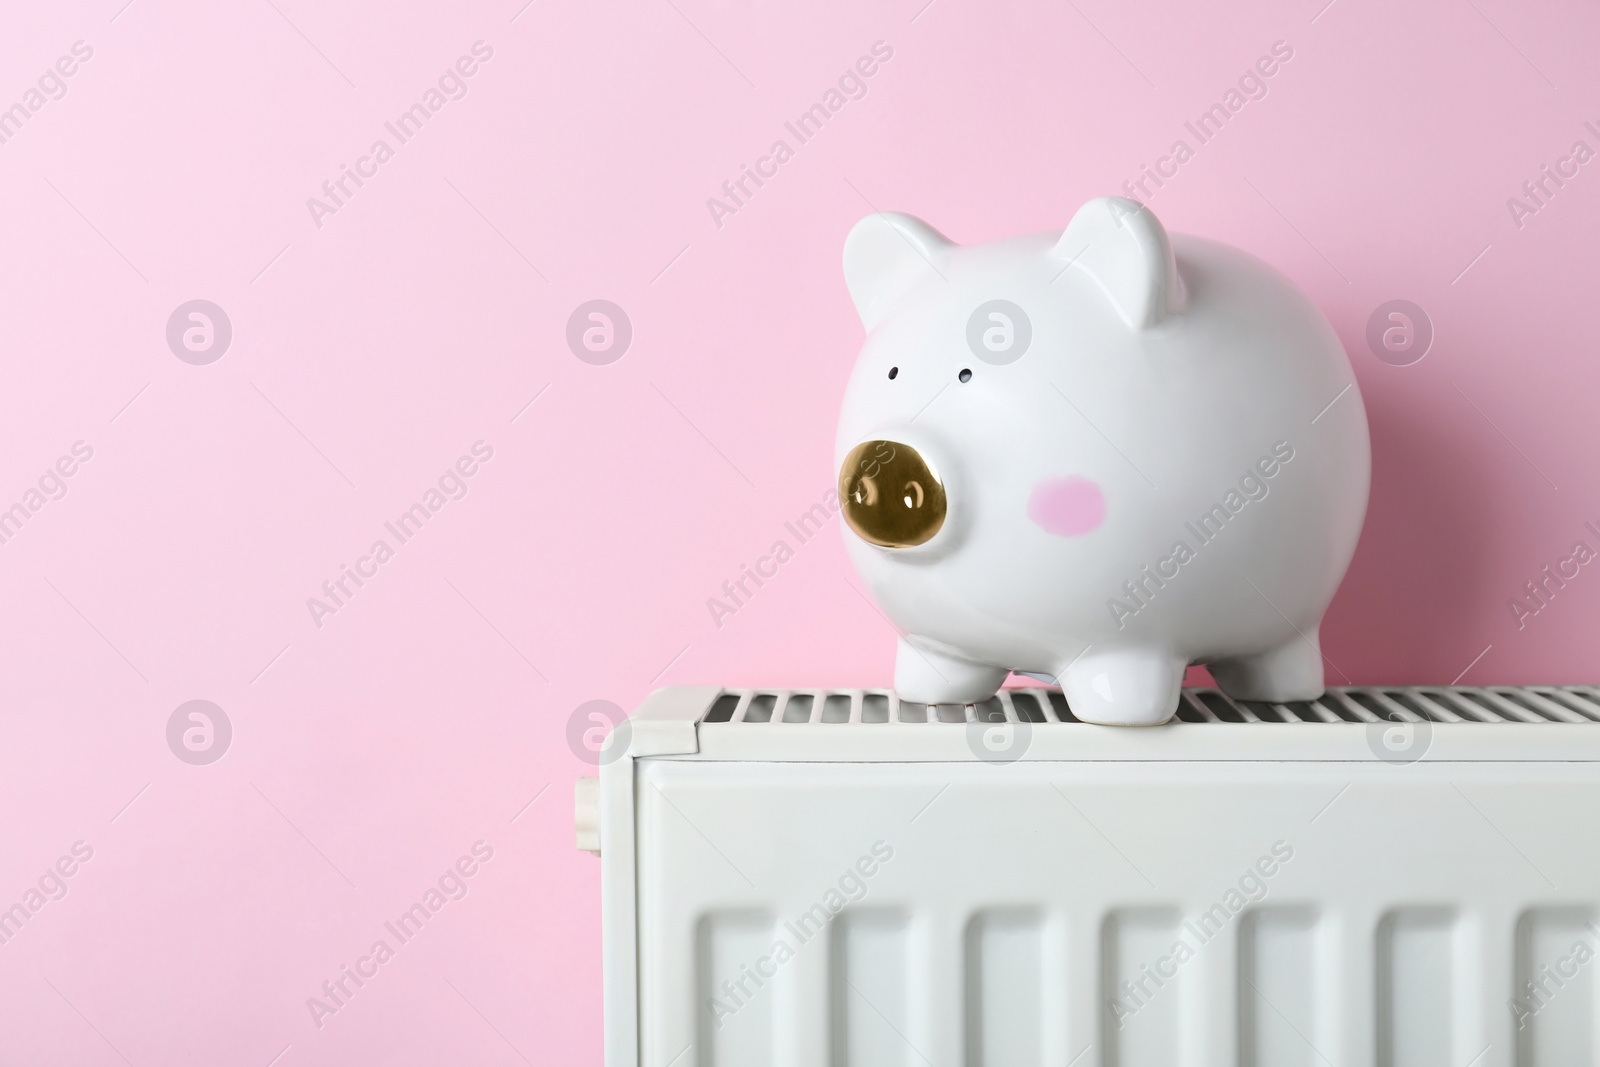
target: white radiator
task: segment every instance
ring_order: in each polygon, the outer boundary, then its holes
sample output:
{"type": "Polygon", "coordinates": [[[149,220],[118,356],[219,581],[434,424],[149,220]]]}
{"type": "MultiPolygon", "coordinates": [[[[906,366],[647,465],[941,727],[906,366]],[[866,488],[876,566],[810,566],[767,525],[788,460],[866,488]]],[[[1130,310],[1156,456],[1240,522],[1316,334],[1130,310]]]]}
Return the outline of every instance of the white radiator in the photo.
{"type": "Polygon", "coordinates": [[[1241,705],[1213,690],[1186,690],[1178,722],[1152,730],[1078,724],[1057,690],[1010,690],[977,707],[908,705],[883,692],[666,689],[649,697],[603,756],[600,777],[579,784],[579,847],[601,850],[607,1067],[1314,1067],[1570,1067],[1600,1063],[1600,691],[1590,687],[1339,689],[1313,704],[1241,705]]]}

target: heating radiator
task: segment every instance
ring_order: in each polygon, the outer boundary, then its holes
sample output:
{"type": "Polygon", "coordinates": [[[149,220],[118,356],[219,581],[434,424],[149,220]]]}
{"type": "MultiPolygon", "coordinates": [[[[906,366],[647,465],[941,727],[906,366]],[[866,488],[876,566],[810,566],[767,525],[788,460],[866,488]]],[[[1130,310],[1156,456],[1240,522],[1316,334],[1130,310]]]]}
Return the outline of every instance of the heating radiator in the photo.
{"type": "Polygon", "coordinates": [[[1600,1064],[1600,688],[1337,688],[1315,703],[1238,703],[1211,689],[1185,690],[1177,723],[1153,730],[1079,724],[1057,689],[1015,689],[977,706],[917,706],[878,691],[732,691],[712,687],[659,690],[614,735],[598,776],[578,783],[578,846],[601,852],[607,1067],[1535,1067],[1600,1064]]]}

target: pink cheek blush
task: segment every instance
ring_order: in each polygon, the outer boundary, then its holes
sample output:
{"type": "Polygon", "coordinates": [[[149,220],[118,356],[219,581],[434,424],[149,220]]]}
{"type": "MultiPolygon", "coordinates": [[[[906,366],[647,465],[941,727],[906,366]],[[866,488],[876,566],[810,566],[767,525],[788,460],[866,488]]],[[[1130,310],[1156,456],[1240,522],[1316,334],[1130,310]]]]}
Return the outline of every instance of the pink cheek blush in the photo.
{"type": "Polygon", "coordinates": [[[1093,531],[1103,523],[1106,512],[1105,498],[1101,488],[1091,480],[1077,476],[1040,481],[1033,489],[1028,504],[1028,516],[1036,524],[1050,534],[1063,537],[1079,536],[1093,531]]]}

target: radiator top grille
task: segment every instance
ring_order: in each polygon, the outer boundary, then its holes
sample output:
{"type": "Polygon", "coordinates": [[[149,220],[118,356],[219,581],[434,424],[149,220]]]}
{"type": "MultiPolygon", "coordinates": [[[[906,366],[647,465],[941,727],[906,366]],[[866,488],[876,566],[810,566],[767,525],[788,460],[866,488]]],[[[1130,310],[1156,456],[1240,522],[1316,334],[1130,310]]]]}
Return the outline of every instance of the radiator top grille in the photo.
{"type": "MultiPolygon", "coordinates": [[[[1188,723],[1256,723],[1269,724],[1409,722],[1512,724],[1600,724],[1600,688],[1590,686],[1416,687],[1336,687],[1316,701],[1269,703],[1234,700],[1215,688],[1184,688],[1176,720],[1188,723]]],[[[1079,723],[1059,688],[1007,688],[983,703],[927,705],[899,701],[892,691],[876,689],[832,690],[724,690],[699,721],[753,726],[780,724],[959,724],[973,722],[1021,722],[1068,725],[1079,723]]]]}

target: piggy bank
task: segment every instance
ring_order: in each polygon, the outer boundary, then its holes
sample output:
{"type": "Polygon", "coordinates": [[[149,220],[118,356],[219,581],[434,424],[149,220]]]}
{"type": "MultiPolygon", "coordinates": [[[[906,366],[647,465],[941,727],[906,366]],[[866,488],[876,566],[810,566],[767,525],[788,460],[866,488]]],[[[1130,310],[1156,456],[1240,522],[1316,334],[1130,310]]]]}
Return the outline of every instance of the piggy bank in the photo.
{"type": "Polygon", "coordinates": [[[1249,254],[1207,238],[1168,234],[1148,209],[1128,199],[1102,198],[1084,205],[1063,232],[961,247],[910,215],[875,213],[854,226],[844,246],[845,281],[868,334],[844,396],[837,439],[841,509],[851,561],[899,630],[894,687],[901,700],[931,704],[981,702],[1014,671],[1059,681],[1076,717],[1096,724],[1155,725],[1175,714],[1186,665],[1204,662],[1223,691],[1236,698],[1271,702],[1316,699],[1324,690],[1319,624],[1355,549],[1369,496],[1370,448],[1365,412],[1346,353],[1326,318],[1286,276],[1249,254]]]}

